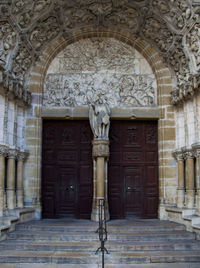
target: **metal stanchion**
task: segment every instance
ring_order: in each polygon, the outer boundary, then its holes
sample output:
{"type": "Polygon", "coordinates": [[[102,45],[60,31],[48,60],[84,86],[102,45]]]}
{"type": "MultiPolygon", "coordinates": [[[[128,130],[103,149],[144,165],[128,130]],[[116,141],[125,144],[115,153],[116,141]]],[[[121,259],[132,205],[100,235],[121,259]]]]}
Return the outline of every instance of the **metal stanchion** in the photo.
{"type": "Polygon", "coordinates": [[[97,253],[101,251],[102,253],[102,268],[104,268],[104,255],[106,251],[106,254],[109,254],[108,250],[105,247],[105,243],[107,240],[107,228],[106,224],[105,207],[105,201],[104,199],[100,199],[99,202],[98,207],[99,205],[99,227],[96,232],[97,233],[99,234],[99,239],[101,243],[101,246],[97,249],[95,254],[99,254],[97,253]]]}

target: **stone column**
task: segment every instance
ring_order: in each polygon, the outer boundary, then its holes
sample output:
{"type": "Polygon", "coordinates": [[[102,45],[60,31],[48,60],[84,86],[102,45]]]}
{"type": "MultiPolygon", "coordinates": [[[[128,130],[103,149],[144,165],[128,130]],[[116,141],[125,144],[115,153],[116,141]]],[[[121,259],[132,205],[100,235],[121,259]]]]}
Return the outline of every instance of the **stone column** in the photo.
{"type": "Polygon", "coordinates": [[[24,162],[27,156],[27,153],[25,152],[19,152],[17,156],[17,193],[17,199],[16,197],[17,203],[17,208],[23,208],[24,206],[24,189],[23,178],[23,174],[24,162]]]}
{"type": "Polygon", "coordinates": [[[99,219],[99,211],[98,200],[100,199],[104,199],[105,201],[105,207],[106,209],[105,214],[107,221],[109,218],[108,203],[106,186],[107,180],[107,173],[106,169],[107,165],[106,163],[109,156],[109,141],[107,140],[94,140],[93,143],[93,158],[95,163],[94,166],[94,185],[93,202],[91,220],[96,221],[100,220],[99,219]]]}
{"type": "Polygon", "coordinates": [[[8,152],[8,157],[7,174],[7,187],[6,191],[7,203],[7,207],[8,209],[12,209],[16,208],[16,197],[15,180],[15,160],[17,157],[17,150],[15,149],[9,149],[8,152]]]}
{"type": "Polygon", "coordinates": [[[0,145],[0,217],[3,216],[3,211],[5,207],[5,197],[4,199],[5,195],[5,157],[7,153],[7,147],[3,145],[0,145]]]}
{"type": "Polygon", "coordinates": [[[185,203],[187,208],[194,208],[195,195],[194,182],[194,154],[192,150],[187,150],[189,151],[184,152],[184,154],[186,161],[186,197],[185,203]]]}
{"type": "Polygon", "coordinates": [[[174,157],[176,158],[178,167],[178,180],[177,197],[177,206],[178,208],[182,208],[184,205],[185,197],[185,193],[184,176],[184,161],[183,152],[178,150],[177,149],[174,153],[174,157]]]}
{"type": "Polygon", "coordinates": [[[193,143],[192,147],[194,151],[194,154],[196,158],[196,162],[198,167],[197,172],[197,186],[196,184],[197,188],[196,204],[196,206],[198,215],[200,215],[200,144],[198,143],[194,144],[193,143]]]}

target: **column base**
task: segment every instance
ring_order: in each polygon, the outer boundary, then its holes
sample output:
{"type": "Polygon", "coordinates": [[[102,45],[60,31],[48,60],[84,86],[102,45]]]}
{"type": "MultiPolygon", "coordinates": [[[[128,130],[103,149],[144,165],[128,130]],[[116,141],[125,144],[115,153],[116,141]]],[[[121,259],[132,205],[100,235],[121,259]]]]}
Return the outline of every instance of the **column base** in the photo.
{"type": "Polygon", "coordinates": [[[177,206],[178,208],[182,208],[184,206],[185,196],[185,190],[183,189],[177,189],[177,206]]]}
{"type": "Polygon", "coordinates": [[[12,209],[16,208],[16,198],[15,191],[12,189],[8,189],[6,190],[7,198],[7,207],[8,209],[12,209]]]}
{"type": "Polygon", "coordinates": [[[195,197],[194,194],[195,194],[194,190],[186,190],[186,201],[185,199],[186,207],[189,208],[194,208],[194,201],[195,197]]]}

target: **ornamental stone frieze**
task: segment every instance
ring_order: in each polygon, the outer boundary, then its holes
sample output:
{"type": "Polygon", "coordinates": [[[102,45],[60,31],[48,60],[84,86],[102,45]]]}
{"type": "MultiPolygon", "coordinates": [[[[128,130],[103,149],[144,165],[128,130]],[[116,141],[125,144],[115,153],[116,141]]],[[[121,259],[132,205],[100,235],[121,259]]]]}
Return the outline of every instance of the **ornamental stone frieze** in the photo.
{"type": "Polygon", "coordinates": [[[51,64],[48,69],[44,85],[43,98],[43,106],[50,107],[65,107],[86,106],[100,98],[111,107],[155,107],[157,104],[157,86],[155,76],[147,61],[144,69],[144,59],[136,50],[129,46],[111,38],[106,39],[96,38],[92,39],[86,39],[69,46],[58,55],[51,64]]]}

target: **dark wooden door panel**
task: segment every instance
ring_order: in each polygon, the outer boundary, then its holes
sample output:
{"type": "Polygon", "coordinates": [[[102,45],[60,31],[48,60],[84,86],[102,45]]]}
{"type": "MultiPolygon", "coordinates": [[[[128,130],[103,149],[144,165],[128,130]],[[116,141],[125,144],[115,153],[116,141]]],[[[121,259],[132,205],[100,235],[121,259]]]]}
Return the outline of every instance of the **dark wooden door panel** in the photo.
{"type": "Polygon", "coordinates": [[[109,206],[111,218],[122,218],[126,215],[139,215],[146,218],[157,218],[158,202],[158,150],[157,146],[158,142],[157,131],[157,121],[111,121],[110,134],[110,155],[108,172],[109,188],[108,194],[109,196],[109,206]]]}
{"type": "Polygon", "coordinates": [[[92,179],[92,149],[91,147],[92,135],[88,121],[61,121],[45,120],[43,123],[43,137],[42,170],[42,197],[43,217],[51,218],[56,217],[62,217],[70,215],[83,218],[89,218],[91,214],[93,182],[92,179]]]}
{"type": "Polygon", "coordinates": [[[120,166],[118,165],[110,164],[108,170],[109,178],[108,182],[109,192],[108,198],[110,214],[111,218],[117,219],[118,218],[123,218],[124,216],[124,205],[122,195],[123,197],[123,180],[122,182],[121,177],[120,166]]]}
{"type": "Polygon", "coordinates": [[[143,187],[142,188],[143,182],[143,178],[142,169],[139,165],[134,167],[125,167],[123,172],[125,181],[125,214],[128,215],[141,215],[142,211],[143,187]]]}

